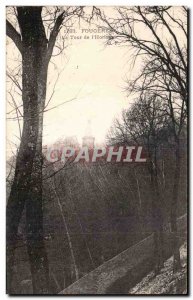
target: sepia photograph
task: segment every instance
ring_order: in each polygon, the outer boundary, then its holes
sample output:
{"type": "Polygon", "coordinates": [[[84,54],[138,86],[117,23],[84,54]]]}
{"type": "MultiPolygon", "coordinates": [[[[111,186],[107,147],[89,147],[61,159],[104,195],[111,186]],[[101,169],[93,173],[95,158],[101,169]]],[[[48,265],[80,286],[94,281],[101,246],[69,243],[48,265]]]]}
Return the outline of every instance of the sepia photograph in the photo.
{"type": "Polygon", "coordinates": [[[188,203],[189,159],[188,77],[189,9],[184,6],[68,6],[62,6],[6,6],[6,197],[6,293],[10,295],[150,295],[189,295],[188,283],[188,225],[189,207],[188,203]]]}

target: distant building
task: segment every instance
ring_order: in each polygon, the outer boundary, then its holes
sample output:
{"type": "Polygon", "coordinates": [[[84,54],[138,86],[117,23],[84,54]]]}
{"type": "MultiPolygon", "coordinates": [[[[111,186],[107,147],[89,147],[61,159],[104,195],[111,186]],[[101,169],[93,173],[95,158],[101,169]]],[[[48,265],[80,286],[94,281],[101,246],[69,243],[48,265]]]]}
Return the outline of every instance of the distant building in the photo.
{"type": "Polygon", "coordinates": [[[74,148],[78,148],[79,146],[78,140],[76,136],[69,136],[65,138],[63,144],[65,146],[73,147],[74,148]]]}
{"type": "Polygon", "coordinates": [[[94,145],[95,139],[92,134],[91,121],[89,120],[87,124],[87,126],[85,132],[85,136],[83,136],[82,141],[82,147],[94,148],[94,145]]]}
{"type": "Polygon", "coordinates": [[[69,147],[78,148],[79,146],[79,144],[76,136],[69,136],[65,137],[62,137],[55,142],[54,145],[56,147],[64,147],[68,146],[69,147]]]}

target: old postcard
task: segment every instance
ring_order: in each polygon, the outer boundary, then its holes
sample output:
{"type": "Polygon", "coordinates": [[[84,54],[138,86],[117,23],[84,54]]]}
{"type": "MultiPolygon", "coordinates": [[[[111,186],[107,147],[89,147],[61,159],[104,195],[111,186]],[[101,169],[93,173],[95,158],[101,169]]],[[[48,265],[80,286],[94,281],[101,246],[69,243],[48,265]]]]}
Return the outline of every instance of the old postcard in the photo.
{"type": "Polygon", "coordinates": [[[188,134],[188,81],[187,77],[188,61],[188,11],[187,7],[159,6],[7,6],[6,11],[6,31],[7,71],[6,75],[7,135],[7,162],[6,253],[7,293],[13,295],[61,294],[66,295],[180,295],[188,293],[187,282],[187,232],[188,134]]]}

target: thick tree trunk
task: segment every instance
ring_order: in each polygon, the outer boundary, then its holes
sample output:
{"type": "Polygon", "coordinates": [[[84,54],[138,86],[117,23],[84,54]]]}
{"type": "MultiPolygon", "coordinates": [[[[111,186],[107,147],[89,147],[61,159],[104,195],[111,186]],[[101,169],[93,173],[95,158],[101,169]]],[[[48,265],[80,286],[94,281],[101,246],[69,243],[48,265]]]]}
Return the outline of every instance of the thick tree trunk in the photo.
{"type": "Polygon", "coordinates": [[[33,288],[33,294],[43,294],[49,292],[49,273],[48,262],[45,248],[44,244],[43,233],[43,209],[42,186],[42,147],[43,113],[43,109],[45,101],[46,83],[46,74],[42,74],[41,78],[39,79],[38,86],[38,96],[39,100],[38,119],[38,132],[36,149],[36,153],[34,159],[29,190],[29,194],[26,200],[26,219],[27,241],[28,252],[30,261],[32,278],[33,288]]]}
{"type": "Polygon", "coordinates": [[[28,147],[28,143],[32,140],[29,139],[29,127],[31,122],[24,121],[23,132],[19,152],[17,158],[16,165],[15,174],[10,194],[7,205],[6,214],[6,222],[7,234],[6,238],[7,244],[7,292],[12,293],[11,285],[12,279],[12,271],[14,260],[14,252],[15,246],[17,239],[17,234],[19,223],[21,218],[25,203],[25,201],[28,195],[28,190],[30,183],[30,178],[32,170],[33,162],[33,158],[35,154],[34,150],[28,147]]]}
{"type": "Polygon", "coordinates": [[[173,192],[171,204],[171,228],[172,240],[173,256],[174,254],[173,263],[173,271],[175,272],[181,268],[180,254],[179,247],[179,242],[177,234],[177,216],[178,202],[178,198],[179,186],[181,169],[180,166],[180,148],[179,141],[177,138],[176,142],[175,157],[175,162],[174,179],[173,192]]]}
{"type": "Polygon", "coordinates": [[[12,268],[14,257],[14,251],[18,227],[25,204],[26,202],[26,216],[27,244],[32,276],[33,293],[38,294],[49,293],[49,272],[47,259],[43,237],[42,183],[42,137],[43,115],[43,109],[45,102],[46,93],[47,65],[45,59],[47,48],[47,41],[41,17],[41,7],[18,7],[18,19],[21,31],[22,41],[22,93],[24,121],[21,143],[16,163],[15,176],[7,206],[7,288],[9,293],[11,293],[12,268]]]}

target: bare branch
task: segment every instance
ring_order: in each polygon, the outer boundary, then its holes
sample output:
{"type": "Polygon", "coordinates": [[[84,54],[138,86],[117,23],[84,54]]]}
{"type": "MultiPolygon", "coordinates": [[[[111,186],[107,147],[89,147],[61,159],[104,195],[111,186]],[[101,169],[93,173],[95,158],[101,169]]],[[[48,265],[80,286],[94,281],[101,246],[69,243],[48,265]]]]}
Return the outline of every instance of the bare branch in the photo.
{"type": "Polygon", "coordinates": [[[20,35],[10,22],[7,19],[6,22],[6,32],[8,37],[12,39],[12,41],[13,41],[20,52],[22,55],[22,44],[21,37],[20,35]]]}
{"type": "Polygon", "coordinates": [[[60,30],[60,26],[61,26],[64,19],[64,12],[62,12],[57,18],[53,28],[50,34],[50,37],[48,42],[48,46],[46,58],[46,60],[48,63],[52,55],[53,50],[56,40],[58,34],[60,30]]]}

